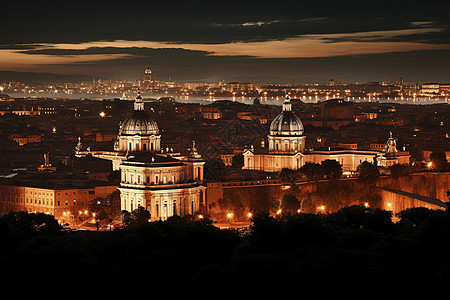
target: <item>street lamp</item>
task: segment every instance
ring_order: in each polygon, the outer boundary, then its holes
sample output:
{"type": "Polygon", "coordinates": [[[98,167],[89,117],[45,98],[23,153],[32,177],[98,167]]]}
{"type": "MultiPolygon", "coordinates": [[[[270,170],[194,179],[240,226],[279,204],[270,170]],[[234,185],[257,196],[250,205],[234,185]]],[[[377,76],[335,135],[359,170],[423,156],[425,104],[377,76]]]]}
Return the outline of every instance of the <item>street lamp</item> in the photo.
{"type": "Polygon", "coordinates": [[[226,213],[228,214],[226,215],[228,219],[229,223],[229,228],[231,228],[231,222],[233,215],[233,213],[229,212],[230,213],[226,213]]]}
{"type": "Polygon", "coordinates": [[[249,219],[249,227],[251,224],[252,214],[250,211],[247,215],[249,219]]]}

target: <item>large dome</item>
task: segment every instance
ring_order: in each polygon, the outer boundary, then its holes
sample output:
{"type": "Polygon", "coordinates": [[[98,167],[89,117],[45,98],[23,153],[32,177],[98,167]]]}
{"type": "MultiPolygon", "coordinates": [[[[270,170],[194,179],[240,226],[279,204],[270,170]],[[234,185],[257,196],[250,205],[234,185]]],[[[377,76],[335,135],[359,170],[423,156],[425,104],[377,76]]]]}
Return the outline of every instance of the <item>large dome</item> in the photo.
{"type": "Polygon", "coordinates": [[[145,112],[144,108],[144,104],[140,95],[138,91],[138,95],[135,100],[134,106],[134,110],[133,114],[125,119],[122,124],[119,135],[139,135],[143,136],[154,135],[159,135],[159,129],[157,123],[149,117],[145,112]]]}
{"type": "Polygon", "coordinates": [[[285,97],[287,98],[283,104],[283,109],[281,113],[272,121],[269,129],[270,131],[270,135],[276,136],[279,135],[284,135],[293,136],[303,135],[304,131],[303,123],[301,121],[297,116],[292,113],[290,101],[289,97],[285,97]]]}
{"type": "Polygon", "coordinates": [[[158,126],[156,122],[150,118],[148,116],[144,111],[135,110],[132,115],[128,117],[123,121],[120,134],[123,135],[159,135],[159,130],[158,126]]]}

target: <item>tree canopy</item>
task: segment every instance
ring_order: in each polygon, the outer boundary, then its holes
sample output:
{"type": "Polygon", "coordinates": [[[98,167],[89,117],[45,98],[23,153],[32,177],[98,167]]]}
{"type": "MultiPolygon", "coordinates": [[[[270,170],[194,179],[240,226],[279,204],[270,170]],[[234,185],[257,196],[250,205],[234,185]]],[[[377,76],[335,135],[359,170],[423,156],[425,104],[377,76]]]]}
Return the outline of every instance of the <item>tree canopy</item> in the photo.
{"type": "Polygon", "coordinates": [[[101,274],[108,277],[117,276],[126,281],[128,277],[123,274],[133,274],[133,270],[145,270],[146,278],[154,283],[166,281],[175,275],[185,281],[206,282],[227,280],[231,278],[238,283],[249,279],[288,282],[293,279],[304,284],[329,282],[354,283],[360,280],[366,283],[374,283],[379,281],[396,282],[399,278],[403,280],[431,280],[435,283],[445,283],[450,275],[450,262],[445,258],[450,249],[450,215],[448,211],[419,208],[408,209],[398,215],[399,221],[393,222],[391,212],[357,205],[346,207],[334,213],[324,214],[312,214],[302,213],[273,217],[266,214],[253,215],[250,229],[244,235],[241,230],[219,229],[209,220],[199,220],[177,217],[170,218],[166,221],[147,222],[110,231],[90,232],[72,232],[60,231],[59,226],[52,216],[39,214],[11,213],[0,217],[0,236],[2,243],[0,260],[3,272],[11,277],[38,274],[44,278],[53,278],[65,270],[64,281],[83,274],[101,274]]]}
{"type": "Polygon", "coordinates": [[[376,165],[366,161],[363,161],[357,168],[358,178],[361,182],[369,184],[375,183],[378,179],[380,175],[380,173],[376,165]]]}

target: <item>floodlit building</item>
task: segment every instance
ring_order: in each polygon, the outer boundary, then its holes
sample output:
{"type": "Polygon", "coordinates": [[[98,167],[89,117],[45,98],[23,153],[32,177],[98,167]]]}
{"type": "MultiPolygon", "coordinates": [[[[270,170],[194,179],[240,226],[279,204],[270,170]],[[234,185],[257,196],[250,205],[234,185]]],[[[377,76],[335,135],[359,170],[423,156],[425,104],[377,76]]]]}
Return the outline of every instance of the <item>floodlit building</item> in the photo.
{"type": "Polygon", "coordinates": [[[376,158],[376,162],[377,166],[384,167],[389,167],[396,164],[409,164],[410,160],[410,155],[409,151],[404,150],[400,152],[397,148],[396,141],[393,137],[391,131],[383,152],[378,154],[376,158]]]}
{"type": "Polygon", "coordinates": [[[52,215],[58,220],[64,223],[73,221],[73,217],[78,215],[80,211],[88,211],[90,202],[99,197],[104,197],[117,190],[117,186],[106,182],[96,182],[79,180],[59,181],[48,180],[25,180],[17,182],[6,182],[0,185],[0,214],[5,214],[14,211],[25,211],[31,213],[42,213],[52,215]]]}
{"type": "MultiPolygon", "coordinates": [[[[409,153],[405,152],[399,153],[393,151],[391,139],[388,142],[389,147],[380,151],[338,147],[324,147],[312,150],[305,150],[305,141],[304,128],[300,119],[292,113],[290,98],[287,97],[282,107],[282,111],[272,122],[269,128],[268,143],[268,148],[264,147],[256,150],[252,147],[244,151],[244,169],[258,170],[268,172],[278,172],[285,168],[296,170],[300,168],[308,162],[313,163],[320,163],[327,159],[332,159],[338,161],[342,166],[343,172],[351,173],[356,171],[358,166],[365,161],[372,163],[378,162],[379,166],[388,166],[394,163],[409,163],[409,153]]],[[[351,109],[348,113],[346,105],[345,116],[352,114],[351,109]]],[[[340,105],[339,101],[332,101],[329,103],[336,103],[340,105]]]]}
{"type": "MultiPolygon", "coordinates": [[[[170,150],[161,149],[161,136],[158,124],[144,111],[144,103],[139,93],[135,100],[133,113],[121,123],[117,139],[114,146],[114,151],[87,151],[77,150],[76,155],[81,156],[90,154],[96,157],[112,160],[113,170],[120,170],[121,176],[119,189],[121,200],[121,210],[132,212],[139,207],[143,207],[150,212],[152,221],[163,220],[175,215],[181,216],[192,215],[200,211],[205,202],[205,191],[206,187],[202,185],[203,179],[203,168],[204,162],[196,149],[194,141],[187,157],[170,150]]],[[[81,148],[80,143],[76,148],[81,148]]]]}

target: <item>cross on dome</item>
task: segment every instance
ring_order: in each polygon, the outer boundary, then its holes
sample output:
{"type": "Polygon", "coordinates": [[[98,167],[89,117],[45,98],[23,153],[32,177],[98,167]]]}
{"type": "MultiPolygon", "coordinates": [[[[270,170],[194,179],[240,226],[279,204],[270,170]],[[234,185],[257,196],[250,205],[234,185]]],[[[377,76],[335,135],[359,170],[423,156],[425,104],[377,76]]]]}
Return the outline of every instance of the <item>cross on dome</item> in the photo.
{"type": "Polygon", "coordinates": [[[292,107],[290,101],[290,96],[288,95],[286,95],[285,100],[282,106],[282,111],[285,112],[290,112],[292,111],[292,107]]]}

